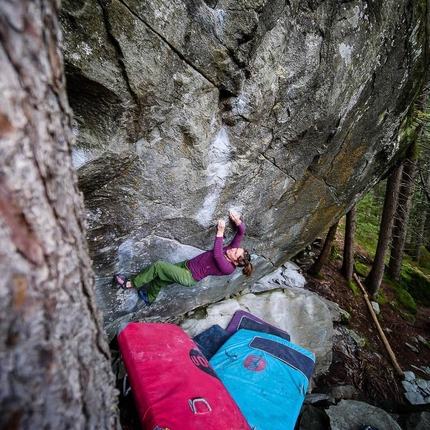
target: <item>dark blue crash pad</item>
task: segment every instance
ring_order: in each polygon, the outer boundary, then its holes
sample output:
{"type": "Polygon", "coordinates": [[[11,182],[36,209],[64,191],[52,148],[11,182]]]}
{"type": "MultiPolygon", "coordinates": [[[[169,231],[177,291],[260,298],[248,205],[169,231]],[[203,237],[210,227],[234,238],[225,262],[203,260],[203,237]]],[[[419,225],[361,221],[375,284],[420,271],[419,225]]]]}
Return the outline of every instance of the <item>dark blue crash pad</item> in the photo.
{"type": "Polygon", "coordinates": [[[223,329],[218,325],[214,325],[209,328],[193,338],[193,341],[196,343],[200,350],[208,361],[214,355],[230,336],[230,333],[223,329]]]}

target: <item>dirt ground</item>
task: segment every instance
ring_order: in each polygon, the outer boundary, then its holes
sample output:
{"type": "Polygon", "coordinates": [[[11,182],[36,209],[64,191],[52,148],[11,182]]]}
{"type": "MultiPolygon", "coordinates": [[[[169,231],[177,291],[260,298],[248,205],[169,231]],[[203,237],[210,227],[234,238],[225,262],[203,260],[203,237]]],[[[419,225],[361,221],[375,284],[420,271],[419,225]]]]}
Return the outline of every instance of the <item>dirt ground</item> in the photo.
{"type": "MultiPolygon", "coordinates": [[[[404,388],[379,333],[360,288],[356,296],[341,274],[341,260],[327,262],[322,271],[322,276],[317,279],[306,274],[306,270],[311,265],[304,263],[301,267],[308,281],[305,287],[323,297],[336,303],[351,315],[350,322],[343,325],[358,334],[365,342],[365,347],[358,348],[354,342],[335,342],[333,352],[333,361],[329,373],[318,381],[316,390],[339,384],[353,385],[361,392],[369,403],[386,407],[391,403],[409,404],[404,395],[404,388]]],[[[430,376],[423,371],[421,367],[430,367],[430,348],[417,340],[420,336],[430,344],[430,308],[419,306],[413,322],[406,321],[390,303],[397,300],[389,288],[384,284],[380,287],[388,300],[386,305],[380,306],[380,313],[378,320],[401,371],[413,371],[417,378],[430,380],[430,376]]],[[[357,249],[355,255],[371,261],[371,257],[363,249],[357,249]]],[[[338,238],[337,244],[340,249],[343,241],[338,238]]],[[[401,310],[406,311],[399,305],[401,310]]]]}

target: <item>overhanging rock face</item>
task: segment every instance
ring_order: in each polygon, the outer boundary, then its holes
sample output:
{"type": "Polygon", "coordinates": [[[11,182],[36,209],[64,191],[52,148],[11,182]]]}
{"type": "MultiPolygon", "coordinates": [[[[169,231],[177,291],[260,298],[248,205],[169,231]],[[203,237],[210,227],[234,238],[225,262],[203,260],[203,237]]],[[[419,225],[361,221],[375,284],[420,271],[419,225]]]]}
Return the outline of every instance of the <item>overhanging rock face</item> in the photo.
{"type": "MultiPolygon", "coordinates": [[[[69,99],[75,114],[76,143],[74,158],[87,207],[88,235],[96,275],[99,301],[108,323],[119,319],[117,293],[109,287],[112,274],[120,270],[130,275],[157,258],[176,262],[212,246],[215,222],[232,207],[241,212],[248,227],[245,246],[258,257],[256,274],[252,282],[282,264],[340,217],[404,154],[407,145],[400,133],[405,116],[420,88],[426,65],[426,2],[390,0],[384,2],[319,0],[285,2],[278,0],[219,1],[177,0],[80,1],[64,0],[61,15],[69,99]]],[[[202,294],[178,286],[176,309],[166,308],[166,314],[174,315],[241,290],[247,281],[237,275],[231,279],[209,279],[202,282],[202,294]]]]}

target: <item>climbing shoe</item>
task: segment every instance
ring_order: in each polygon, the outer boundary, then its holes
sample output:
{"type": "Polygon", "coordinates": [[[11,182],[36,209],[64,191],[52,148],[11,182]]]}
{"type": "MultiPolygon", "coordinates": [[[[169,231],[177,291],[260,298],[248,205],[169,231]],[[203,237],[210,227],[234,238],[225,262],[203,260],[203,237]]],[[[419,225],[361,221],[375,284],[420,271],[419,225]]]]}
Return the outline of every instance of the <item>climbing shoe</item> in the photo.
{"type": "Polygon", "coordinates": [[[139,297],[144,301],[147,306],[150,306],[151,304],[151,303],[148,298],[147,295],[147,293],[142,290],[139,290],[138,293],[139,297]]]}
{"type": "Polygon", "coordinates": [[[127,283],[129,282],[129,279],[123,275],[121,274],[115,274],[113,278],[114,282],[118,285],[123,289],[126,290],[131,289],[135,289],[131,286],[132,287],[127,287],[127,283]]]}

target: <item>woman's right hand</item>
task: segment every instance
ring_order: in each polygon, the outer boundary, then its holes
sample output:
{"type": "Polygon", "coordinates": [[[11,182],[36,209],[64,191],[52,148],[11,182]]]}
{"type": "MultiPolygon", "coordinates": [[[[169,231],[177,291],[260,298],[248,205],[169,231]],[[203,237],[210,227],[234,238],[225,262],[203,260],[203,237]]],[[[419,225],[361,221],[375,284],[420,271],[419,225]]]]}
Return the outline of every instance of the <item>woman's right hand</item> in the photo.
{"type": "Polygon", "coordinates": [[[225,222],[224,220],[220,220],[218,221],[217,232],[217,236],[222,237],[224,236],[225,226],[225,222]]]}

